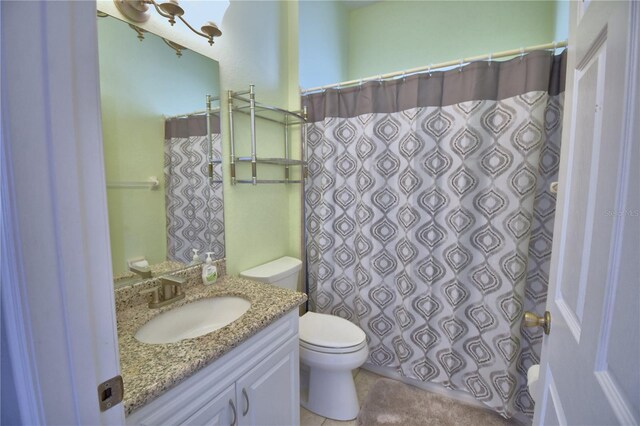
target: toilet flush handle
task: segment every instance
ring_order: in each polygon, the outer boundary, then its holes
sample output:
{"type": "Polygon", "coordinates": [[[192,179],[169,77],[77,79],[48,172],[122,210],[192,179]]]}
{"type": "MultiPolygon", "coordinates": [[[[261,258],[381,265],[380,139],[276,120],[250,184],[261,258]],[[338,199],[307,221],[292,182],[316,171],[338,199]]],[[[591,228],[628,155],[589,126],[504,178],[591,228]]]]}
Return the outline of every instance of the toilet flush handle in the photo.
{"type": "Polygon", "coordinates": [[[545,311],[544,316],[540,317],[534,313],[527,311],[523,314],[524,325],[527,327],[542,327],[546,335],[549,335],[550,331],[551,321],[551,315],[549,311],[545,311]]]}

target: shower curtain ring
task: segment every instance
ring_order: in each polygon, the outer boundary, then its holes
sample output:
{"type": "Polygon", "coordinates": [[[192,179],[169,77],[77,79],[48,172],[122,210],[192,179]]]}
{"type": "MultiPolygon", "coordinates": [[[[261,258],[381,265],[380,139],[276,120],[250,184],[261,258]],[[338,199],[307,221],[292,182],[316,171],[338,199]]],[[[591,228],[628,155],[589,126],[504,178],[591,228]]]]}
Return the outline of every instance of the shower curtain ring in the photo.
{"type": "Polygon", "coordinates": [[[462,69],[464,58],[462,58],[459,63],[458,70],[460,72],[462,72],[462,69]]]}
{"type": "Polygon", "coordinates": [[[432,70],[432,65],[431,63],[428,67],[427,72],[429,77],[433,76],[432,75],[431,68],[432,70]]]}
{"type": "Polygon", "coordinates": [[[383,83],[382,75],[379,75],[378,77],[378,81],[381,86],[383,83]]]}
{"type": "Polygon", "coordinates": [[[552,56],[555,56],[556,54],[557,47],[557,43],[555,40],[553,43],[552,52],[552,56]]]}
{"type": "Polygon", "coordinates": [[[520,61],[522,61],[525,53],[525,51],[524,47],[521,47],[520,50],[520,61]]]}
{"type": "Polygon", "coordinates": [[[488,58],[488,66],[491,67],[492,63],[492,53],[489,53],[488,58]]]}

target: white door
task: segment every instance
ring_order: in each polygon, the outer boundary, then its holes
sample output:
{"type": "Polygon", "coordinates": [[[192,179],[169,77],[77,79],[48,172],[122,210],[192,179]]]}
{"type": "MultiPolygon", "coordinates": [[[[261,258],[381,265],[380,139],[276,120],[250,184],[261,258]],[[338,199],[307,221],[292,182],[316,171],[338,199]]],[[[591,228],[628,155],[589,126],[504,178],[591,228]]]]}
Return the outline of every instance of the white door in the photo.
{"type": "MultiPolygon", "coordinates": [[[[124,408],[100,389],[111,409],[100,411],[98,385],[119,374],[118,351],[110,254],[101,130],[95,2],[1,1],[0,6],[1,21],[2,111],[0,166],[0,227],[2,291],[2,327],[7,333],[7,343],[17,407],[1,407],[10,410],[19,424],[124,424],[124,408]]],[[[3,352],[3,375],[6,360],[3,352]]]]}
{"type": "Polygon", "coordinates": [[[534,424],[606,425],[611,424],[638,424],[640,420],[640,209],[639,102],[640,2],[603,2],[593,1],[572,2],[563,143],[550,281],[547,307],[551,314],[551,331],[544,339],[534,424]]]}
{"type": "Polygon", "coordinates": [[[282,426],[299,424],[299,384],[298,380],[299,372],[299,344],[297,338],[293,338],[248,372],[236,382],[236,395],[239,417],[238,425],[282,426]]]}

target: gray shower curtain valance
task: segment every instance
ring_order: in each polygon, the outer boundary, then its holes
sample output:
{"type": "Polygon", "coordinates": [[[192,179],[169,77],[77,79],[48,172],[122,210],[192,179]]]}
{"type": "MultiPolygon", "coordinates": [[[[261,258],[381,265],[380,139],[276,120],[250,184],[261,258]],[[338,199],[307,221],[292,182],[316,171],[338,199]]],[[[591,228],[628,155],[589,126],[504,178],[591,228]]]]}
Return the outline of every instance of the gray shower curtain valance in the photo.
{"type": "Polygon", "coordinates": [[[304,193],[308,268],[308,291],[312,310],[338,315],[358,324],[367,334],[371,364],[393,368],[403,376],[468,393],[504,416],[525,418],[533,414],[533,401],[525,388],[527,367],[539,362],[542,333],[520,327],[524,310],[543,312],[545,307],[555,205],[549,186],[558,177],[565,69],[565,55],[536,52],[504,62],[481,62],[444,72],[436,72],[302,96],[310,118],[307,130],[309,179],[304,193]]]}
{"type": "Polygon", "coordinates": [[[421,107],[442,107],[475,100],[491,100],[498,101],[526,93],[543,91],[554,97],[564,91],[566,60],[566,54],[552,55],[545,51],[538,51],[504,62],[478,62],[444,72],[423,73],[383,82],[374,81],[342,89],[332,89],[303,96],[303,105],[307,107],[309,122],[321,121],[328,117],[350,118],[365,114],[380,113],[391,113],[421,107]]]}
{"type": "MultiPolygon", "coordinates": [[[[184,138],[200,136],[207,136],[207,119],[206,115],[193,115],[185,117],[169,119],[165,121],[165,139],[178,138],[184,138]]],[[[219,115],[213,115],[210,122],[211,133],[215,135],[221,134],[219,115]]]]}

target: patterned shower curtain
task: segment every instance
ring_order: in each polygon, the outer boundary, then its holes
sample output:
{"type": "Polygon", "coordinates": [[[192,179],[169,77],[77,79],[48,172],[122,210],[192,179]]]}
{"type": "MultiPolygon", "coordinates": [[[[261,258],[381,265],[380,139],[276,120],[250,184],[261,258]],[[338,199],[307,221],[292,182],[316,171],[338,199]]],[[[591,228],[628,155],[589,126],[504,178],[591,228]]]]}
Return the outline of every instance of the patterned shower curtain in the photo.
{"type": "MultiPolygon", "coordinates": [[[[204,252],[214,252],[213,259],[219,259],[225,256],[224,238],[223,201],[221,164],[214,164],[214,184],[208,184],[208,143],[206,123],[206,116],[202,115],[170,120],[165,121],[164,165],[167,236],[167,259],[187,263],[191,262],[193,254],[191,249],[198,249],[202,260],[204,252]]],[[[219,117],[211,116],[211,126],[214,158],[219,160],[221,156],[221,139],[219,117]]]]}
{"type": "Polygon", "coordinates": [[[560,151],[565,55],[536,52],[505,62],[478,62],[458,69],[306,95],[302,100],[309,110],[308,141],[309,177],[305,193],[309,296],[312,310],[341,316],[360,326],[366,333],[370,351],[369,363],[393,368],[407,378],[438,383],[447,388],[467,392],[505,417],[533,415],[533,402],[526,389],[526,368],[539,361],[541,331],[521,328],[523,310],[543,312],[545,307],[555,203],[548,185],[557,178],[560,151]]]}

